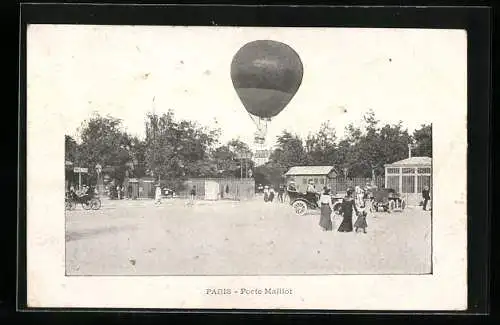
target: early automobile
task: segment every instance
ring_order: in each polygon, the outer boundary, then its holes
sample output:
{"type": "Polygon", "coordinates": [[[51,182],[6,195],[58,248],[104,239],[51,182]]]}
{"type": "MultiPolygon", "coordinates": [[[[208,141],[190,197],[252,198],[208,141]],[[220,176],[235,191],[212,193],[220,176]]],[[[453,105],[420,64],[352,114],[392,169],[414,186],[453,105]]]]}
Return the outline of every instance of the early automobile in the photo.
{"type": "Polygon", "coordinates": [[[381,208],[386,212],[390,212],[397,209],[404,210],[406,206],[405,200],[394,189],[388,188],[381,188],[373,191],[371,199],[371,206],[373,211],[376,212],[381,208]]]}
{"type": "Polygon", "coordinates": [[[173,189],[165,187],[162,190],[163,197],[168,198],[174,198],[176,197],[176,193],[173,189]]]}
{"type": "MultiPolygon", "coordinates": [[[[320,195],[316,193],[305,193],[294,191],[287,190],[289,201],[294,210],[297,215],[304,215],[310,210],[316,210],[320,208],[318,204],[320,195]]],[[[333,207],[335,213],[339,214],[341,210],[342,197],[338,196],[331,195],[333,207]]]]}

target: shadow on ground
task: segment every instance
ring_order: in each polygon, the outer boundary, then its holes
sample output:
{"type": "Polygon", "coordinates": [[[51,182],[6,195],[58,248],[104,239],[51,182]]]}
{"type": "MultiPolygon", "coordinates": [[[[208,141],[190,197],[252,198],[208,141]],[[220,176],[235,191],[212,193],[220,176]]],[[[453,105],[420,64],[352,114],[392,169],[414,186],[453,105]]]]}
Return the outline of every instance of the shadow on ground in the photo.
{"type": "Polygon", "coordinates": [[[66,232],[66,242],[76,241],[79,240],[86,239],[90,237],[97,237],[95,236],[117,233],[124,230],[128,230],[137,229],[137,226],[133,225],[129,225],[125,226],[117,227],[115,226],[111,227],[107,227],[95,229],[91,229],[82,231],[74,232],[66,232]]]}

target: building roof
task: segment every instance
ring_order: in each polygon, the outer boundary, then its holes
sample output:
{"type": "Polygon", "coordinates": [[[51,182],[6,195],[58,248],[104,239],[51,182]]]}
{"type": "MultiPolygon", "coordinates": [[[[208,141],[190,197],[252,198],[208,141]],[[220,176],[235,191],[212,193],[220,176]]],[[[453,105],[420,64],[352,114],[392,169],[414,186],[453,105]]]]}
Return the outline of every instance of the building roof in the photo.
{"type": "Polygon", "coordinates": [[[285,175],[326,175],[333,171],[336,172],[334,166],[296,166],[290,168],[285,175]]]}
{"type": "Polygon", "coordinates": [[[428,157],[413,157],[398,161],[397,161],[391,164],[387,164],[384,166],[389,167],[395,167],[416,166],[431,166],[432,164],[432,158],[428,157]]]}

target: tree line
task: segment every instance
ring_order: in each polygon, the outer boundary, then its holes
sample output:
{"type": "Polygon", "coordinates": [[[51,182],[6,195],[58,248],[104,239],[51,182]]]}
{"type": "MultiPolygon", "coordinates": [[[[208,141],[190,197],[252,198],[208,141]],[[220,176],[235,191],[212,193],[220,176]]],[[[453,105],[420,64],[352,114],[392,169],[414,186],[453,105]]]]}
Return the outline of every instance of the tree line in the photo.
{"type": "MultiPolygon", "coordinates": [[[[221,129],[211,129],[187,120],[176,119],[172,110],[164,114],[147,113],[145,121],[145,138],[141,139],[126,132],[123,127],[122,120],[108,115],[104,117],[95,112],[89,119],[84,121],[78,131],[80,142],[68,135],[65,136],[65,159],[72,162],[76,166],[88,167],[91,178],[95,178],[97,172],[94,167],[98,164],[104,167],[111,167],[113,178],[122,181],[127,177],[138,177],[151,176],[173,187],[179,187],[187,177],[241,177],[239,153],[250,153],[250,147],[239,139],[234,139],[222,145],[219,140],[221,133],[221,129]]],[[[253,169],[253,163],[247,160],[248,169],[253,169]]]]}
{"type": "MultiPolygon", "coordinates": [[[[95,177],[94,165],[112,166],[115,178],[152,176],[174,187],[178,187],[187,177],[241,177],[242,167],[238,154],[251,152],[250,146],[239,139],[234,139],[226,143],[220,143],[221,130],[208,128],[187,120],[177,119],[172,111],[160,115],[148,112],[145,121],[145,139],[140,139],[127,133],[123,128],[122,120],[109,116],[102,116],[96,113],[87,120],[83,122],[79,130],[80,142],[66,134],[65,139],[65,158],[79,166],[88,167],[91,175],[95,177]]],[[[285,130],[277,137],[276,144],[266,164],[256,167],[251,160],[244,162],[248,170],[252,170],[256,183],[266,183],[277,184],[282,182],[282,174],[292,166],[318,165],[333,165],[342,176],[349,177],[374,177],[384,174],[384,164],[407,158],[409,143],[413,146],[412,152],[413,156],[425,156],[432,157],[432,125],[422,125],[410,135],[402,123],[380,125],[373,111],[369,111],[364,117],[362,125],[348,124],[345,129],[345,135],[339,139],[329,121],[323,123],[319,129],[304,139],[292,132],[285,130]]]]}

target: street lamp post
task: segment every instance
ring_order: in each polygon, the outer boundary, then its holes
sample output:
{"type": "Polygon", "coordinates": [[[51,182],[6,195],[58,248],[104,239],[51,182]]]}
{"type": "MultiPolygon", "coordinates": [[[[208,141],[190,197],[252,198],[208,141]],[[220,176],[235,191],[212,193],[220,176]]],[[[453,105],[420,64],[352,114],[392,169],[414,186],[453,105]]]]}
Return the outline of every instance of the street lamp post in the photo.
{"type": "Polygon", "coordinates": [[[412,149],[415,149],[415,145],[410,143],[409,145],[408,143],[408,158],[411,158],[412,156],[412,149]]]}

